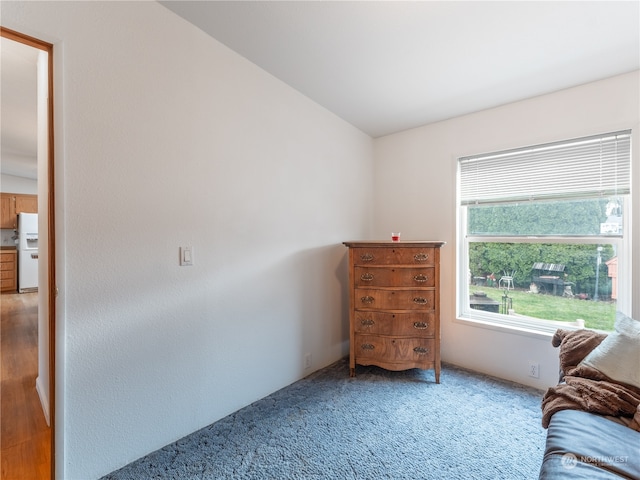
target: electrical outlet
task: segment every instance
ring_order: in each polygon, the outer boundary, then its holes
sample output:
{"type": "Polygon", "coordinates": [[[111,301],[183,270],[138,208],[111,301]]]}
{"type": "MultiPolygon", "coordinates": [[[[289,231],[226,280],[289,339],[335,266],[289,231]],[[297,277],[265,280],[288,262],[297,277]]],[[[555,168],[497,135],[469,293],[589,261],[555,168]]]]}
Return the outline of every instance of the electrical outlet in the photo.
{"type": "Polygon", "coordinates": [[[306,353],[304,356],[304,368],[307,369],[311,368],[312,360],[311,355],[310,353],[306,353]]]}
{"type": "Polygon", "coordinates": [[[531,377],[535,378],[539,378],[539,363],[533,362],[529,362],[528,375],[531,377]]]}

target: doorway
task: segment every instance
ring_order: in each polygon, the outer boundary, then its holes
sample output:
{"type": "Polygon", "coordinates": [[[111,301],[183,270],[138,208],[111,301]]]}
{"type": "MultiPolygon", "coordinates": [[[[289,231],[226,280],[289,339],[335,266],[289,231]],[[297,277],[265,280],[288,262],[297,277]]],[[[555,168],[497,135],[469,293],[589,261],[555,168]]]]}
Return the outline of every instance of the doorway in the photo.
{"type": "MultiPolygon", "coordinates": [[[[37,57],[37,145],[38,249],[38,293],[20,293],[2,294],[2,348],[5,357],[5,341],[12,352],[24,352],[24,361],[7,362],[2,368],[2,458],[1,479],[8,480],[15,478],[55,478],[55,316],[56,308],[54,193],[53,79],[53,46],[46,42],[0,26],[0,36],[3,43],[3,57],[6,44],[28,50],[37,57]],[[18,368],[34,368],[31,359],[35,353],[37,360],[37,377],[33,382],[33,372],[24,375],[18,368]],[[23,415],[15,415],[16,408],[22,408],[23,415]],[[43,425],[42,417],[48,420],[49,426],[37,427],[43,425]],[[5,376],[8,381],[5,388],[5,376]]],[[[4,146],[5,107],[3,103],[3,166],[6,152],[4,146]]],[[[20,154],[10,159],[6,163],[20,166],[20,154]]],[[[3,58],[3,80],[5,73],[3,58]]]]}

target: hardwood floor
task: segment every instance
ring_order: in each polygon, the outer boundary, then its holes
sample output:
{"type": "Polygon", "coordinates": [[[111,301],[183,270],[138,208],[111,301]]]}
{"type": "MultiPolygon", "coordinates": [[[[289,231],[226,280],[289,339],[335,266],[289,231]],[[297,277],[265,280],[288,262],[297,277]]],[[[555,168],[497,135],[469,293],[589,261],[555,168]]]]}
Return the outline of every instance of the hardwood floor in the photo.
{"type": "Polygon", "coordinates": [[[1,363],[0,408],[0,444],[1,480],[50,480],[51,444],[51,434],[46,422],[35,386],[38,368],[38,316],[37,293],[26,293],[22,294],[0,294],[1,327],[0,332],[1,363]]]}

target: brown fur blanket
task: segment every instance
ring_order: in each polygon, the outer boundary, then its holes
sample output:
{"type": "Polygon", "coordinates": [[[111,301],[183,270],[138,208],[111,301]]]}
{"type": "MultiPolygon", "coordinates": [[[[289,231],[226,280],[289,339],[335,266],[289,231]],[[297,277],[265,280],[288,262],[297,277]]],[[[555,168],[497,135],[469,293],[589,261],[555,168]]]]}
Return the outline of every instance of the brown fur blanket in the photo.
{"type": "Polygon", "coordinates": [[[568,409],[580,410],[598,414],[634,418],[631,424],[632,428],[640,423],[640,389],[630,385],[622,384],[611,379],[599,371],[586,365],[580,365],[580,361],[584,358],[603,341],[606,335],[587,330],[568,331],[560,329],[554,335],[552,342],[553,346],[560,347],[560,367],[564,375],[564,382],[547,390],[542,402],[542,426],[547,429],[551,416],[558,411],[568,409]]]}

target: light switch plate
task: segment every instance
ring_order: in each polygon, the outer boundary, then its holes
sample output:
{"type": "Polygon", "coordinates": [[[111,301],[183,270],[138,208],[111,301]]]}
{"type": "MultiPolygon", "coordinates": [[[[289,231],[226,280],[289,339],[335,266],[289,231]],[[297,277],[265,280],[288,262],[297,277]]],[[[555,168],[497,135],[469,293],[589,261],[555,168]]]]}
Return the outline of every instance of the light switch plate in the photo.
{"type": "Polygon", "coordinates": [[[180,247],[180,265],[183,266],[189,266],[193,265],[193,247],[189,246],[184,246],[180,247]]]}

